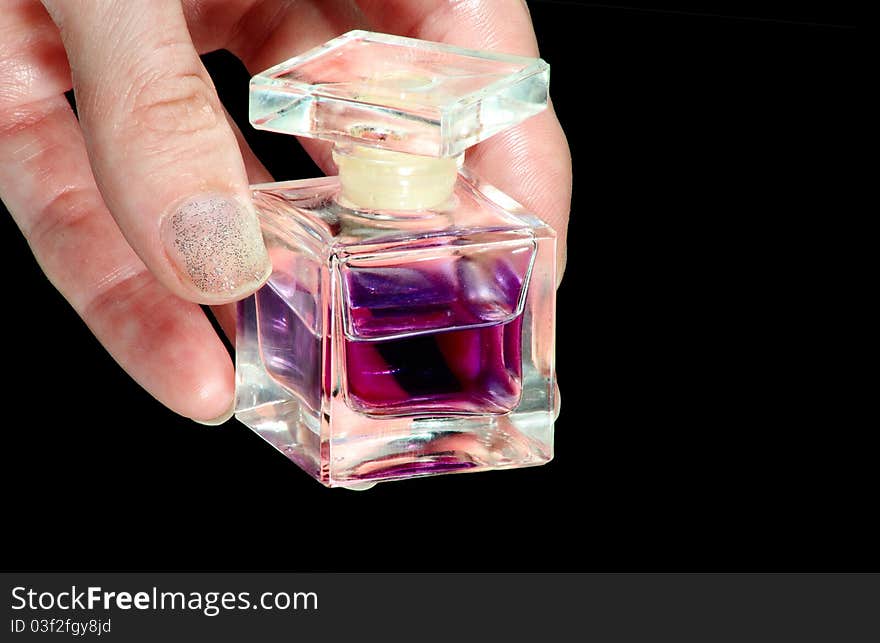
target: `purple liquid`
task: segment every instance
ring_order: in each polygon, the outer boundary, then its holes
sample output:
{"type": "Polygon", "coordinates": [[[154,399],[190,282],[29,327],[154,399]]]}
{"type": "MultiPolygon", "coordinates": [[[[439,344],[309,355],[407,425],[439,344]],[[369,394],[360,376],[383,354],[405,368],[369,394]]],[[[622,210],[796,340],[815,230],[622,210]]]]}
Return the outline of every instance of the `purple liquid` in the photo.
{"type": "MultiPolygon", "coordinates": [[[[344,341],[345,387],[347,401],[354,410],[374,415],[507,413],[515,408],[521,396],[522,358],[522,316],[515,314],[530,256],[482,256],[480,261],[456,255],[396,266],[346,267],[343,271],[349,335],[344,341]]],[[[313,409],[319,409],[323,377],[329,381],[329,369],[322,367],[320,339],[302,320],[315,318],[315,299],[298,288],[294,297],[283,298],[270,284],[256,293],[259,311],[261,350],[266,369],[278,381],[301,396],[313,409]]]]}
{"type": "Polygon", "coordinates": [[[466,413],[507,413],[517,406],[521,393],[521,315],[515,315],[531,254],[484,253],[475,257],[449,255],[402,265],[352,266],[345,271],[350,333],[362,341],[346,338],[345,345],[349,404],[362,412],[375,414],[466,413]],[[375,339],[408,333],[420,333],[409,337],[375,339]]]}
{"type": "Polygon", "coordinates": [[[441,332],[400,339],[371,342],[346,340],[346,363],[349,395],[352,405],[363,412],[374,414],[403,414],[441,412],[462,413],[506,413],[517,405],[521,391],[521,316],[510,322],[482,328],[441,332]]]}

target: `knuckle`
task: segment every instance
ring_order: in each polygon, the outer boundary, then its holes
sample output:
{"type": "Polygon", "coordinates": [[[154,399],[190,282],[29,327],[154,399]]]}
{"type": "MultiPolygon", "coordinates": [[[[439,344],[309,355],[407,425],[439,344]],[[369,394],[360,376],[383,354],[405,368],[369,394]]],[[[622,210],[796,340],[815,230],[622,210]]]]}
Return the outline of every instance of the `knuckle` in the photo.
{"type": "MultiPolygon", "coordinates": [[[[0,95],[0,138],[11,138],[28,131],[39,131],[42,124],[55,114],[55,110],[48,110],[45,105],[28,103],[23,105],[12,104],[8,105],[4,104],[3,97],[0,95]]],[[[29,159],[42,154],[44,149],[53,146],[48,142],[44,142],[36,152],[24,148],[20,148],[11,152],[8,160],[18,162],[25,162],[29,159]]]]}
{"type": "Polygon", "coordinates": [[[53,252],[59,244],[63,245],[74,229],[87,223],[98,210],[95,193],[87,188],[73,187],[59,192],[48,201],[30,227],[22,231],[30,245],[41,254],[53,252]]]}
{"type": "Polygon", "coordinates": [[[68,102],[62,96],[54,99],[39,101],[8,109],[0,108],[0,142],[5,144],[6,162],[18,166],[42,185],[50,184],[53,175],[52,168],[57,166],[57,160],[66,153],[65,147],[69,141],[59,140],[52,122],[69,112],[68,102]]]}
{"type": "Polygon", "coordinates": [[[152,75],[136,80],[132,88],[131,109],[130,117],[132,125],[137,128],[163,134],[193,133],[214,128],[220,120],[220,115],[216,97],[211,83],[200,72],[171,74],[152,75]]]}
{"type": "Polygon", "coordinates": [[[152,275],[144,268],[122,267],[107,274],[101,287],[93,289],[80,305],[79,314],[88,325],[93,328],[101,326],[111,327],[124,336],[129,334],[133,339],[143,335],[139,330],[142,325],[150,320],[150,309],[156,309],[156,289],[157,283],[152,275]],[[132,331],[132,325],[137,327],[132,331]]]}

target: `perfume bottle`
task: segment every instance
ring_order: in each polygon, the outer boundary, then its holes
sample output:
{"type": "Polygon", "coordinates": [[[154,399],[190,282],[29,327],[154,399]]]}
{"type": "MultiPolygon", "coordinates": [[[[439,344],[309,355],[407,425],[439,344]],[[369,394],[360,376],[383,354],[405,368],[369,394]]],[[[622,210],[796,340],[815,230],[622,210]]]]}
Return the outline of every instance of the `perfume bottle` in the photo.
{"type": "Polygon", "coordinates": [[[273,267],[271,278],[258,292],[238,304],[236,351],[236,417],[322,483],[333,487],[364,488],[377,482],[423,475],[532,466],[550,461],[557,405],[554,364],[556,236],[549,226],[463,167],[464,150],[546,108],[549,70],[544,60],[489,53],[365,31],[353,31],[255,76],[250,85],[250,121],[256,128],[331,141],[339,176],[251,186],[273,267]]]}

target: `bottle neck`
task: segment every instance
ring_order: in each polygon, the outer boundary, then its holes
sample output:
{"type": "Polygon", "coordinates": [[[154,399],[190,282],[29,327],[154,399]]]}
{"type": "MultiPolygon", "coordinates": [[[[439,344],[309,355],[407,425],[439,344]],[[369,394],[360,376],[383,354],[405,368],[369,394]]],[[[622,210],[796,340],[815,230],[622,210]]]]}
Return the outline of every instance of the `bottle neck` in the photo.
{"type": "Polygon", "coordinates": [[[451,197],[462,157],[440,158],[422,156],[356,145],[336,145],[333,150],[333,158],[338,168],[343,198],[358,208],[373,210],[388,210],[398,212],[426,210],[440,206],[451,197]]]}

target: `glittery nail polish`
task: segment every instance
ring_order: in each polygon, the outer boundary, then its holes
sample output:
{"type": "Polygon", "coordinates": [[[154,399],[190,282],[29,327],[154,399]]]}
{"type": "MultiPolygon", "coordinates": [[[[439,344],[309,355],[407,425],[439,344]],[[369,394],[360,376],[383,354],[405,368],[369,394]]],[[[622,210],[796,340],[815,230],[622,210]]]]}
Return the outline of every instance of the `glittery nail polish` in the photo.
{"type": "Polygon", "coordinates": [[[161,233],[167,254],[183,279],[189,282],[208,299],[231,299],[255,289],[265,280],[270,269],[269,259],[262,239],[259,222],[252,208],[235,197],[218,193],[207,193],[190,198],[177,205],[176,209],[164,218],[161,225],[161,233]]]}
{"type": "Polygon", "coordinates": [[[236,416],[325,485],[354,488],[406,477],[540,465],[551,459],[557,403],[554,364],[556,236],[551,227],[462,167],[463,150],[542,111],[547,105],[548,66],[541,60],[471,50],[357,30],[253,77],[249,117],[257,128],[332,141],[339,176],[252,186],[254,202],[273,261],[273,273],[264,287],[238,304],[236,416]]]}

